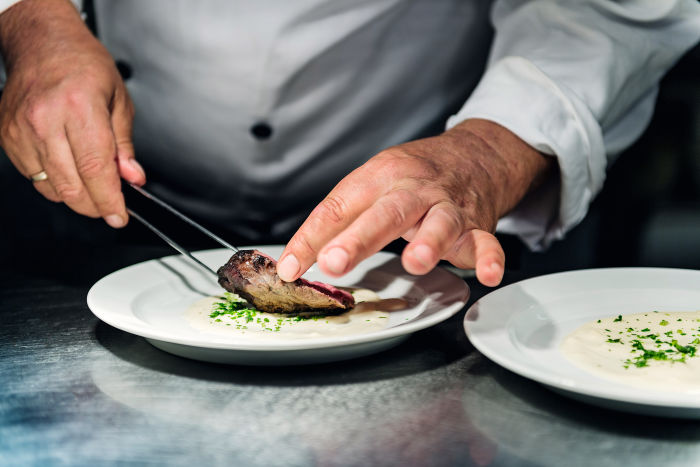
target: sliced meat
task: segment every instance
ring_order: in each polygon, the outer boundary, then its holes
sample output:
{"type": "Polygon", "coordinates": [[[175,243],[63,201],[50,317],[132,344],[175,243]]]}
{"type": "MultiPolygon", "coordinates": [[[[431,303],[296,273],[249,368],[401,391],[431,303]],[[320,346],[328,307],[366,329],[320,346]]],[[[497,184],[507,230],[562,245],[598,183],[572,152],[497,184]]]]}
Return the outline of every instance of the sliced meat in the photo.
{"type": "Polygon", "coordinates": [[[271,313],[291,314],[305,316],[339,314],[354,307],[354,299],[350,293],[327,284],[299,279],[293,282],[286,282],[280,279],[276,272],[276,260],[256,250],[239,250],[218,271],[219,283],[222,287],[243,297],[258,310],[271,313]]]}

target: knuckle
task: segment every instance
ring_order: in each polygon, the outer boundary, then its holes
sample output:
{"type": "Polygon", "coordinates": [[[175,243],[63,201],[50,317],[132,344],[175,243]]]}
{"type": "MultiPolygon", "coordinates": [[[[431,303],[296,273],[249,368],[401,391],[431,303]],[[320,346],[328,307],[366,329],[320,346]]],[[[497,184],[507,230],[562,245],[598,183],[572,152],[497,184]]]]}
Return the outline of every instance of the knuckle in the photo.
{"type": "Polygon", "coordinates": [[[402,226],[406,221],[406,214],[402,205],[398,200],[389,198],[382,202],[381,207],[381,214],[391,225],[396,226],[402,226]]]}
{"type": "Polygon", "coordinates": [[[125,151],[133,155],[134,153],[134,148],[132,140],[128,136],[115,138],[115,143],[117,147],[119,152],[125,151]]]}
{"type": "Polygon", "coordinates": [[[403,168],[402,162],[405,156],[402,152],[397,149],[390,148],[381,152],[372,160],[373,164],[372,170],[384,177],[391,177],[400,172],[403,168]]]}
{"type": "Polygon", "coordinates": [[[65,102],[68,107],[73,110],[79,110],[86,106],[87,102],[87,97],[85,92],[82,87],[72,86],[66,89],[64,96],[65,102]]]}
{"type": "Polygon", "coordinates": [[[294,251],[305,257],[310,257],[315,258],[316,252],[312,245],[310,239],[305,231],[301,230],[290,240],[288,247],[289,251],[294,251]]]}
{"type": "Polygon", "coordinates": [[[342,242],[343,246],[349,253],[351,257],[355,257],[364,253],[368,251],[369,248],[365,240],[360,236],[352,232],[348,232],[343,238],[342,242]]]}
{"type": "Polygon", "coordinates": [[[393,163],[402,159],[406,156],[406,153],[401,149],[395,146],[383,150],[377,154],[376,159],[382,162],[387,163],[393,163]]]}
{"type": "Polygon", "coordinates": [[[20,132],[19,127],[16,123],[12,122],[8,122],[0,127],[0,141],[4,147],[9,144],[16,143],[20,138],[20,132]]]}
{"type": "Polygon", "coordinates": [[[89,178],[93,178],[100,175],[105,172],[111,162],[98,152],[94,151],[93,152],[87,153],[80,156],[76,159],[76,166],[78,171],[81,175],[89,178]]]}
{"type": "Polygon", "coordinates": [[[63,182],[54,184],[54,189],[58,196],[61,200],[67,203],[73,203],[79,201],[84,195],[84,191],[81,186],[72,183],[66,182],[63,182]]]}
{"type": "Polygon", "coordinates": [[[318,205],[316,213],[323,222],[330,222],[335,224],[343,222],[347,216],[348,206],[342,198],[334,196],[328,196],[318,205]]]}
{"type": "Polygon", "coordinates": [[[442,173],[437,163],[430,157],[417,151],[413,151],[400,147],[392,147],[383,151],[376,156],[377,168],[383,176],[395,179],[400,179],[404,178],[421,180],[438,178],[442,173]]]}
{"type": "Polygon", "coordinates": [[[414,213],[418,211],[424,212],[421,199],[415,192],[407,189],[396,189],[382,199],[379,206],[381,214],[391,225],[399,227],[405,225],[408,220],[409,213],[414,213]]]}
{"type": "Polygon", "coordinates": [[[35,134],[41,136],[45,135],[45,130],[47,126],[49,107],[45,101],[39,101],[35,100],[28,103],[23,111],[24,119],[35,134]]]}

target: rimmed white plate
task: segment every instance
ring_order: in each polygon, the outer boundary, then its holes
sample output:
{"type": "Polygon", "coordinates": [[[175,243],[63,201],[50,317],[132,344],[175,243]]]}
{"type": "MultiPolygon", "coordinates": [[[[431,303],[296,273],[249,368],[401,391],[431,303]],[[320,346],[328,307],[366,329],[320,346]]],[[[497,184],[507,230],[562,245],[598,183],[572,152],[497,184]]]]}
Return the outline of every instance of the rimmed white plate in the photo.
{"type": "MultiPolygon", "coordinates": [[[[218,363],[261,365],[307,364],[343,360],[367,355],[387,349],[408,338],[410,334],[438,323],[452,316],[464,307],[469,295],[469,288],[463,280],[446,270],[437,268],[425,276],[412,276],[403,271],[398,256],[381,251],[359,264],[352,272],[341,278],[329,278],[313,267],[303,276],[308,279],[321,281],[342,287],[360,287],[374,290],[382,298],[404,298],[411,304],[410,308],[391,312],[386,328],[368,333],[333,337],[316,337],[302,340],[279,339],[258,341],[199,331],[190,326],[184,316],[185,311],[191,304],[205,296],[220,295],[223,291],[213,276],[179,255],[148,261],[127,267],[106,276],[93,285],[87,296],[88,306],[99,319],[119,329],[144,337],[156,347],[179,356],[218,363]]],[[[231,255],[229,250],[217,249],[193,253],[197,258],[215,270],[226,262],[231,255]]],[[[246,247],[260,250],[274,258],[278,258],[284,247],[275,245],[246,247]]]]}
{"type": "Polygon", "coordinates": [[[573,271],[542,276],[522,281],[499,289],[483,297],[472,305],[465,316],[464,325],[468,338],[479,351],[496,363],[518,374],[544,384],[567,396],[603,407],[643,414],[688,418],[700,418],[700,396],[692,394],[657,390],[625,384],[599,377],[575,366],[558,350],[563,338],[582,324],[601,318],[656,310],[673,311],[690,311],[700,309],[700,271],[662,268],[612,268],[573,271]]]}

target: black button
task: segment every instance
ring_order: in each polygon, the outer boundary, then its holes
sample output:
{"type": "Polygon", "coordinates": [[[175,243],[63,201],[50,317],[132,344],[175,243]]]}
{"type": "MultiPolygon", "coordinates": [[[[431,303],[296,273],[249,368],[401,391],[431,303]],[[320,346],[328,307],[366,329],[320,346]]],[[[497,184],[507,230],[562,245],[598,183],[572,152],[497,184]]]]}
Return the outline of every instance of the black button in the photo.
{"type": "Polygon", "coordinates": [[[122,60],[117,60],[116,62],[116,66],[121,76],[124,81],[128,80],[132,75],[132,67],[126,62],[122,60]]]}
{"type": "Polygon", "coordinates": [[[273,132],[272,127],[268,123],[264,122],[259,122],[255,124],[250,128],[251,134],[257,139],[261,140],[265,140],[270,138],[273,132]]]}

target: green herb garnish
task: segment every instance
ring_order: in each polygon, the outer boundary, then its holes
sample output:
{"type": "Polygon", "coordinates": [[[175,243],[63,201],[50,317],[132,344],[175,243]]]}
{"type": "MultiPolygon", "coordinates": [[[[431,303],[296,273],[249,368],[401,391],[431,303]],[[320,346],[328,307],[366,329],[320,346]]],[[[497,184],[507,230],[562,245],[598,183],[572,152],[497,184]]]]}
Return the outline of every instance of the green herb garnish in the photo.
{"type": "MultiPolygon", "coordinates": [[[[661,335],[652,333],[649,326],[637,331],[632,327],[628,327],[623,331],[614,332],[606,328],[605,338],[607,343],[631,344],[633,356],[623,361],[623,367],[628,368],[632,366],[639,368],[648,366],[652,360],[665,361],[672,363],[685,363],[688,358],[699,356],[700,337],[695,334],[689,334],[696,339],[685,345],[680,344],[674,336],[687,336],[686,332],[682,329],[669,330],[661,335]],[[620,338],[612,338],[610,334],[620,334],[620,338]]],[[[669,326],[669,320],[663,319],[659,321],[659,326],[669,326]]],[[[618,315],[612,322],[623,322],[623,315],[618,315]]],[[[683,318],[678,318],[674,321],[683,322],[683,318]]],[[[654,313],[659,313],[655,309],[654,313]]]]}
{"type": "Polygon", "coordinates": [[[253,307],[246,301],[237,297],[227,291],[222,298],[223,301],[214,303],[213,308],[209,316],[211,318],[216,318],[220,316],[227,315],[234,319],[244,318],[246,323],[254,320],[259,311],[253,307]]]}
{"type": "Polygon", "coordinates": [[[222,322],[220,317],[225,316],[235,321],[236,329],[244,330],[249,328],[245,324],[253,322],[259,325],[265,331],[272,331],[279,332],[283,324],[312,320],[326,319],[326,316],[295,316],[274,318],[275,324],[270,323],[271,318],[259,315],[262,313],[246,301],[232,293],[227,292],[221,297],[221,301],[213,303],[209,317],[214,319],[215,322],[222,322]]]}

